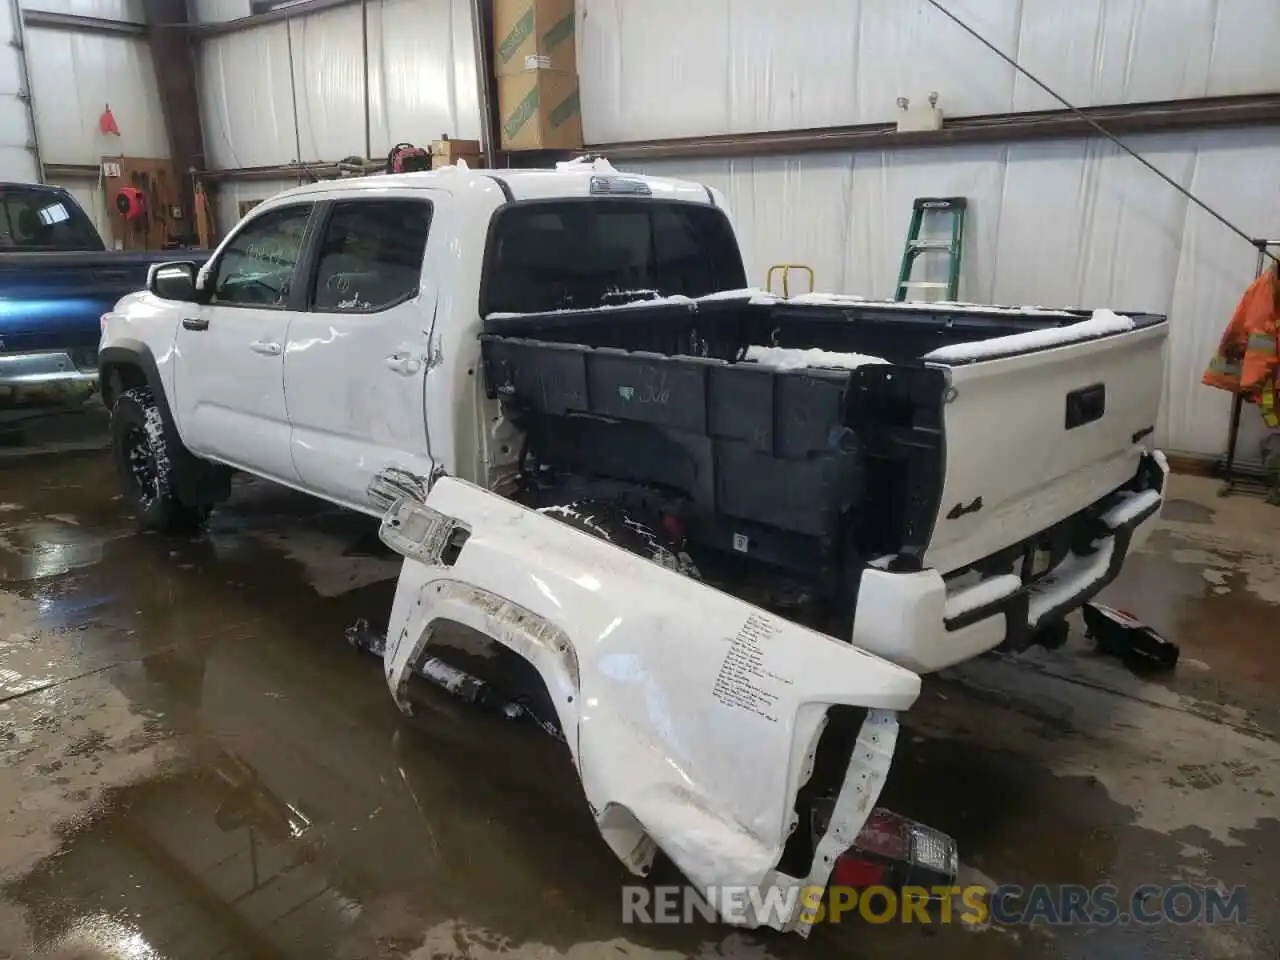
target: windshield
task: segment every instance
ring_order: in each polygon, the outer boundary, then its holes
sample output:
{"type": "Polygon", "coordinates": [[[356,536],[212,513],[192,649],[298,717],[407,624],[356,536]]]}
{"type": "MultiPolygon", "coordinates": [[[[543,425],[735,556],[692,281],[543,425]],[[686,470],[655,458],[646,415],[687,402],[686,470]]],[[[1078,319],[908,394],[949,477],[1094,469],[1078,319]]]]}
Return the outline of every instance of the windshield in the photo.
{"type": "Polygon", "coordinates": [[[104,249],[101,239],[87,217],[75,202],[61,192],[12,185],[0,187],[0,251],[99,251],[104,249]]]}
{"type": "Polygon", "coordinates": [[[589,199],[519,202],[497,211],[490,234],[480,307],[482,316],[500,312],[525,313],[594,307],[652,296],[682,295],[692,297],[746,286],[745,270],[731,224],[720,209],[699,204],[637,199],[589,199]]]}

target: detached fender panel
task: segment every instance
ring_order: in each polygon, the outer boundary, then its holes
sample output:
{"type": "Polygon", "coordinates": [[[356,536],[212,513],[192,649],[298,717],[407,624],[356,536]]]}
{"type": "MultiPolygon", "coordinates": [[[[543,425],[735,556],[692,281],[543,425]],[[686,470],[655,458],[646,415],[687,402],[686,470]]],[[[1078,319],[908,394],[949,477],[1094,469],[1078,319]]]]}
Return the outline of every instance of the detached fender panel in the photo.
{"type": "MultiPolygon", "coordinates": [[[[445,477],[434,485],[424,506],[402,499],[383,520],[383,538],[406,556],[389,625],[384,663],[388,683],[397,700],[430,641],[433,622],[464,622],[525,657],[539,671],[553,700],[592,811],[607,843],[633,872],[645,874],[660,847],[699,889],[732,885],[825,886],[834,858],[850,846],[878,797],[897,737],[896,712],[909,708],[919,694],[919,676],[829,636],[811,631],[465,482],[445,477]],[[868,708],[831,821],[806,876],[789,877],[775,871],[788,838],[797,826],[796,795],[812,774],[818,739],[835,704],[868,708]]],[[[745,922],[808,932],[802,906],[749,919],[745,922]]]]}

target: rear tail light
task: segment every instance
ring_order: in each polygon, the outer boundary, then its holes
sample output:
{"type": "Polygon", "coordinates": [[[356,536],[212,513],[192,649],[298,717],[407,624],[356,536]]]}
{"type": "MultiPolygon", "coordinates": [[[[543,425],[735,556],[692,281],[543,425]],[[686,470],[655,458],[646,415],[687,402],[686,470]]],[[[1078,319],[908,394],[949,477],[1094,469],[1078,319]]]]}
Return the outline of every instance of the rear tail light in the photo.
{"type": "MultiPolygon", "coordinates": [[[[930,890],[936,886],[953,886],[958,872],[958,850],[955,840],[943,832],[878,806],[873,810],[850,848],[835,861],[830,882],[835,885],[863,888],[881,885],[897,891],[910,885],[930,890]]],[[[825,833],[833,806],[832,800],[818,800],[813,807],[811,825],[815,842],[825,833]]]]}

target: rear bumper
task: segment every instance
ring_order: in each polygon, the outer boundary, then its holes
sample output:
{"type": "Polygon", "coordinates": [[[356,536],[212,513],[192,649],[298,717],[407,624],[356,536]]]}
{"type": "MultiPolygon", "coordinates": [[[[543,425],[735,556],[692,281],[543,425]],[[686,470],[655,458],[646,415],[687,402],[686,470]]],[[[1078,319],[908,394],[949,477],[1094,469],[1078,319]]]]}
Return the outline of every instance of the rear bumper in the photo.
{"type": "Polygon", "coordinates": [[[1011,649],[1025,649],[1037,627],[1051,624],[1088,601],[1116,578],[1130,549],[1148,535],[1161,508],[1168,469],[1163,456],[1147,454],[1132,482],[1099,501],[1095,512],[1106,532],[1093,540],[1093,550],[1087,554],[1070,553],[1042,578],[1026,585],[1013,572],[983,579],[960,588],[950,586],[936,569],[904,574],[869,568],[863,572],[855,615],[852,642],[858,646],[916,672],[931,672],[959,663],[1004,644],[1011,649]]]}
{"type": "Polygon", "coordinates": [[[63,384],[90,384],[98,381],[98,370],[94,367],[79,367],[70,352],[65,351],[41,352],[17,354],[0,354],[0,386],[51,386],[63,384]]]}

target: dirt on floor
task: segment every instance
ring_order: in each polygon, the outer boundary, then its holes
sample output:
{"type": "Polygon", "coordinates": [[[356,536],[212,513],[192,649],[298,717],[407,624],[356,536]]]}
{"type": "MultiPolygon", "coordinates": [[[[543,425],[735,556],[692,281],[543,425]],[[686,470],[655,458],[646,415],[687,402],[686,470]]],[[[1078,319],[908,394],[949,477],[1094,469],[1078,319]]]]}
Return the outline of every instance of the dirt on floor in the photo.
{"type": "Polygon", "coordinates": [[[399,564],[379,546],[372,523],[262,483],[241,483],[204,533],[186,541],[139,533],[119,501],[108,455],[71,446],[49,455],[4,457],[0,475],[0,956],[146,960],[219,958],[774,957],[1125,957],[1274,958],[1280,954],[1280,742],[1280,510],[1249,498],[1218,499],[1213,481],[1175,477],[1161,526],[1104,597],[1180,643],[1183,659],[1173,674],[1141,676],[1095,651],[1077,623],[1065,649],[985,658],[931,679],[905,726],[883,804],[948,831],[960,842],[963,883],[1024,888],[1009,904],[1026,904],[1035,884],[1114,885],[1126,907],[1131,890],[1244,888],[1244,915],[1214,923],[870,923],[853,915],[805,940],[703,922],[669,925],[623,923],[621,886],[631,881],[597,834],[563,746],[535,729],[447,703],[410,722],[395,710],[375,660],[346,644],[342,631],[359,616],[386,617],[399,564]]]}

